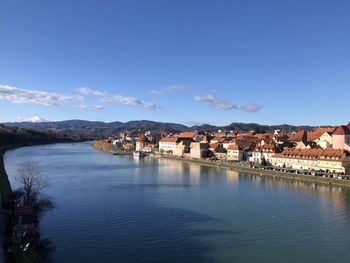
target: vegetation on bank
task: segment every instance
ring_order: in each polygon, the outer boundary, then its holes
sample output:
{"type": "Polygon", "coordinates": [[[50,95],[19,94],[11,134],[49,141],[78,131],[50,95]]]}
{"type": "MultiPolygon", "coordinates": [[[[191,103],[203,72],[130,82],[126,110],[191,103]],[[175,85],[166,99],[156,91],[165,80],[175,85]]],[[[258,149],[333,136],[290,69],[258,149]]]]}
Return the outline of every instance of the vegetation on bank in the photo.
{"type": "Polygon", "coordinates": [[[4,164],[4,162],[3,158],[6,151],[14,147],[12,146],[8,146],[6,147],[1,147],[0,150],[0,191],[2,202],[2,206],[7,208],[11,206],[11,194],[12,192],[10,183],[7,176],[4,164]]]}
{"type": "Polygon", "coordinates": [[[57,133],[50,131],[41,131],[30,129],[25,129],[14,127],[8,127],[0,124],[0,192],[3,206],[8,208],[11,204],[10,203],[11,187],[5,170],[3,158],[6,151],[15,148],[23,146],[42,144],[56,143],[61,142],[66,142],[79,141],[79,138],[73,136],[69,136],[57,133]]]}
{"type": "Polygon", "coordinates": [[[8,127],[0,124],[0,147],[12,145],[28,145],[43,144],[61,142],[65,142],[78,141],[81,139],[78,137],[65,135],[48,130],[49,131],[42,131],[31,129],[25,129],[14,127],[8,127]]]}
{"type": "Polygon", "coordinates": [[[96,149],[103,151],[112,153],[116,155],[128,155],[132,154],[132,151],[121,148],[116,148],[113,144],[109,143],[107,143],[103,140],[95,140],[94,142],[93,140],[92,146],[96,149]]]}

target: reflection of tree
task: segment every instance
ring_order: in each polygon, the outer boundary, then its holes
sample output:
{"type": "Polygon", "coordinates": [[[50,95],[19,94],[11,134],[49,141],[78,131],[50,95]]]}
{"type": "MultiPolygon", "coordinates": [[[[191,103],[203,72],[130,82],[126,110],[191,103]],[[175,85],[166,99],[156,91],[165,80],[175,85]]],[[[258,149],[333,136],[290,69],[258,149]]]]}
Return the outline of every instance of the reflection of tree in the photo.
{"type": "Polygon", "coordinates": [[[11,252],[8,256],[10,262],[47,262],[51,251],[52,251],[52,246],[50,241],[41,239],[37,229],[39,221],[38,219],[44,212],[54,208],[54,204],[50,197],[42,195],[42,191],[50,185],[48,179],[33,162],[27,161],[18,169],[18,173],[15,177],[19,184],[19,188],[12,193],[13,209],[13,214],[10,226],[12,227],[12,237],[5,242],[11,252]]]}

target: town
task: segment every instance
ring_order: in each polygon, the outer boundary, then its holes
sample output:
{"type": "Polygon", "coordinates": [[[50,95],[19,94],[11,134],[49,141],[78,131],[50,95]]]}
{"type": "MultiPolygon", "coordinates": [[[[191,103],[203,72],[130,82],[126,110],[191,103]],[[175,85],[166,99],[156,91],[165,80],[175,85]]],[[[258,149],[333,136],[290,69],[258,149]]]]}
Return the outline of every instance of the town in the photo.
{"type": "Polygon", "coordinates": [[[117,136],[111,136],[104,142],[111,145],[114,149],[128,152],[140,157],[144,155],[160,156],[212,162],[232,163],[238,166],[292,173],[319,176],[349,180],[350,168],[350,122],[346,125],[341,125],[337,127],[322,127],[309,131],[302,130],[291,132],[276,130],[272,133],[267,133],[259,130],[246,132],[240,132],[219,130],[212,133],[201,131],[184,132],[176,134],[152,134],[148,132],[140,134],[139,130],[122,132],[117,136]]]}

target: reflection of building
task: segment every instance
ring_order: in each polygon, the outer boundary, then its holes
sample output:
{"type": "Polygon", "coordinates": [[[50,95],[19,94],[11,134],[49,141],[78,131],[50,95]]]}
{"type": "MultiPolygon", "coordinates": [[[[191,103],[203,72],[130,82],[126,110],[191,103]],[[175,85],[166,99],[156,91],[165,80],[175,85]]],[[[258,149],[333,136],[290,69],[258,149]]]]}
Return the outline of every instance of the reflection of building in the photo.
{"type": "Polygon", "coordinates": [[[227,170],[226,173],[227,180],[230,184],[234,184],[238,183],[239,179],[239,175],[237,171],[231,170],[227,170]]]}

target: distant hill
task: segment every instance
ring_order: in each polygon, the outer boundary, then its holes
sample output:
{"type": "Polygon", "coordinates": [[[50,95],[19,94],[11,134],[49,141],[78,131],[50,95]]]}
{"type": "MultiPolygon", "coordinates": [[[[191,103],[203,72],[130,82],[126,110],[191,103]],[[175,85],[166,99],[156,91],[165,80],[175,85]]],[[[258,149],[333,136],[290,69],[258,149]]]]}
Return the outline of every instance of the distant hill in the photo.
{"type": "Polygon", "coordinates": [[[67,135],[60,134],[50,131],[43,131],[31,129],[27,129],[15,127],[8,127],[0,124],[0,147],[11,145],[30,145],[35,144],[52,143],[59,142],[78,141],[79,138],[67,135]]]}
{"type": "Polygon", "coordinates": [[[66,120],[68,121],[48,122],[35,123],[29,122],[25,122],[3,123],[7,126],[16,127],[24,129],[33,129],[41,131],[48,131],[61,134],[65,134],[71,136],[76,136],[82,139],[90,139],[101,138],[127,130],[134,130],[138,129],[142,132],[149,131],[157,133],[170,133],[187,131],[192,130],[201,130],[211,132],[218,130],[218,129],[238,131],[247,131],[259,129],[261,131],[272,132],[277,129],[280,129],[286,131],[294,131],[302,129],[307,130],[312,130],[314,126],[296,126],[284,124],[282,125],[262,125],[254,123],[232,123],[226,126],[217,126],[205,124],[203,125],[189,127],[185,125],[173,123],[167,123],[144,120],[124,122],[110,122],[108,123],[96,121],[74,120],[66,120]]]}

